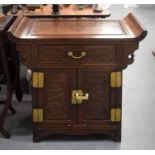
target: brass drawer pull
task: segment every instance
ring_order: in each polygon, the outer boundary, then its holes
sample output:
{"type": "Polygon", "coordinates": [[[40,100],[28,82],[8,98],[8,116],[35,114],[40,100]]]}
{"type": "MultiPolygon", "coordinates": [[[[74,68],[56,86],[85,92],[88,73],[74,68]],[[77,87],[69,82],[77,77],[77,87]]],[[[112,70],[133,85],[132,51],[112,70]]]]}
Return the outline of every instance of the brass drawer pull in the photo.
{"type": "Polygon", "coordinates": [[[82,51],[80,56],[74,56],[72,51],[68,51],[67,55],[68,53],[68,56],[70,56],[75,59],[79,59],[85,56],[86,56],[86,52],[84,51],[82,51]]]}

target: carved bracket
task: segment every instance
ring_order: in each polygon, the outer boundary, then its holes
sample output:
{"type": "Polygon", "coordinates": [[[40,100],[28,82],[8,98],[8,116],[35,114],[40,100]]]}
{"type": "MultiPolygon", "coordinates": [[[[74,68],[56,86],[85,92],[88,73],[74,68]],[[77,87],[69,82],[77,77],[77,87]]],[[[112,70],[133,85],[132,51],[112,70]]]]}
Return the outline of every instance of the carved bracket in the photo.
{"type": "Polygon", "coordinates": [[[123,53],[124,51],[123,56],[123,68],[127,68],[126,67],[134,62],[134,53],[137,48],[138,50],[138,44],[124,44],[123,47],[123,53]]]}

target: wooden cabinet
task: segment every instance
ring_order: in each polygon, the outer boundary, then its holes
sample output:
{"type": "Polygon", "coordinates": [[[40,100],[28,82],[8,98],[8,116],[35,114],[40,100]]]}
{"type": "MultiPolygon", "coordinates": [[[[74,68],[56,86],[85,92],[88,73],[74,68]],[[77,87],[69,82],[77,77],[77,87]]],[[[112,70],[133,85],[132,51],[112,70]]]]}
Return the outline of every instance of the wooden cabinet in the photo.
{"type": "Polygon", "coordinates": [[[14,43],[21,58],[21,62],[27,65],[32,71],[32,89],[33,105],[32,116],[34,124],[33,140],[37,142],[40,138],[55,134],[77,135],[98,134],[108,135],[117,141],[121,141],[121,129],[122,107],[122,71],[130,64],[134,62],[134,56],[133,52],[138,48],[139,42],[145,37],[147,33],[132,14],[130,14],[122,20],[85,19],[78,19],[74,18],[70,19],[60,18],[49,18],[49,16],[19,16],[11,27],[8,32],[8,38],[14,43]]]}
{"type": "Polygon", "coordinates": [[[37,54],[37,68],[35,72],[33,72],[32,82],[33,90],[33,112],[35,125],[34,136],[34,141],[37,141],[40,137],[49,135],[62,133],[65,134],[74,134],[79,135],[95,133],[100,133],[112,136],[115,140],[120,141],[121,125],[120,121],[121,119],[121,97],[122,75],[121,70],[119,71],[118,82],[115,82],[116,78],[112,75],[116,73],[114,67],[120,59],[117,56],[117,45],[81,45],[83,46],[75,45],[45,45],[38,45],[37,54]],[[35,86],[36,80],[36,74],[41,74],[43,74],[41,79],[42,87],[35,86]],[[115,120],[115,109],[119,109],[118,120],[115,120]],[[42,114],[36,114],[35,115],[36,110],[42,110],[42,114]],[[35,118],[37,115],[41,116],[41,121],[35,118]],[[113,83],[119,83],[118,89],[113,83]],[[80,99],[76,98],[76,94],[80,96],[80,99]],[[81,55],[83,51],[86,55],[81,55]],[[72,51],[72,55],[68,54],[72,51]]]}

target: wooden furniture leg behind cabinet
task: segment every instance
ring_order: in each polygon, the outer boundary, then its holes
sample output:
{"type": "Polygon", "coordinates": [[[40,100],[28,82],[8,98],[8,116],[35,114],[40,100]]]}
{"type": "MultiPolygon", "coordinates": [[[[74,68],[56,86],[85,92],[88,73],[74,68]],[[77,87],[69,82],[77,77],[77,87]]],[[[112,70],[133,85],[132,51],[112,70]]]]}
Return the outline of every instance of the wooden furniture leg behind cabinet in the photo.
{"type": "Polygon", "coordinates": [[[16,88],[20,88],[19,77],[19,64],[17,61],[18,58],[17,57],[16,53],[15,53],[9,49],[9,43],[6,34],[6,32],[11,24],[13,23],[14,19],[14,17],[8,16],[6,16],[4,22],[0,22],[0,84],[6,86],[6,90],[5,99],[0,101],[1,106],[0,113],[0,131],[4,136],[5,138],[9,138],[10,136],[10,134],[4,129],[4,125],[7,113],[8,113],[8,110],[12,112],[12,114],[15,114],[16,112],[13,107],[12,104],[12,97],[14,90],[16,90],[19,102],[22,98],[22,91],[19,89],[16,88]],[[10,56],[13,55],[13,57],[10,56]]]}
{"type": "Polygon", "coordinates": [[[4,104],[4,106],[1,111],[0,114],[0,132],[5,136],[3,137],[8,138],[10,137],[9,133],[5,130],[3,126],[8,109],[13,113],[15,113],[15,111],[12,106],[11,104],[12,96],[12,92],[13,92],[11,84],[11,80],[9,71],[8,66],[6,53],[5,49],[4,45],[5,47],[4,36],[5,36],[4,34],[8,26],[12,19],[12,18],[7,17],[9,18],[6,18],[7,21],[1,22],[0,25],[2,25],[2,26],[0,30],[0,62],[1,60],[0,65],[0,81],[1,85],[4,81],[4,84],[6,84],[7,91],[6,92],[6,100],[4,101],[0,101],[1,104],[4,104]]]}

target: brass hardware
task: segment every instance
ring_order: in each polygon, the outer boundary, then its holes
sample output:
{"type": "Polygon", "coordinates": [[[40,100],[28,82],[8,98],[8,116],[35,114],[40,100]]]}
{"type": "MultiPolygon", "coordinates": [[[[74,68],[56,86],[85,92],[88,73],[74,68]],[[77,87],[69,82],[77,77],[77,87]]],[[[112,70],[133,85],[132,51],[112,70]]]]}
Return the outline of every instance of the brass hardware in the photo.
{"type": "Polygon", "coordinates": [[[38,75],[38,86],[39,88],[43,88],[44,86],[44,73],[39,72],[38,75]]]}
{"type": "Polygon", "coordinates": [[[66,54],[68,54],[68,56],[70,56],[75,59],[79,59],[85,56],[86,56],[86,52],[84,51],[82,51],[80,56],[74,56],[72,51],[70,51],[66,54]]]}
{"type": "Polygon", "coordinates": [[[32,86],[35,88],[43,88],[44,86],[44,73],[40,72],[33,72],[32,79],[32,86]]]}
{"type": "Polygon", "coordinates": [[[32,86],[36,88],[38,87],[38,73],[34,72],[32,75],[32,86]]]}
{"type": "Polygon", "coordinates": [[[33,122],[43,122],[43,109],[33,109],[33,122]]]}
{"type": "Polygon", "coordinates": [[[122,73],[120,72],[112,72],[111,75],[111,87],[121,87],[122,85],[122,73]]]}
{"type": "Polygon", "coordinates": [[[87,92],[84,96],[84,94],[82,90],[72,90],[72,102],[71,100],[72,104],[82,104],[83,100],[88,100],[89,99],[89,95],[87,92]]]}
{"type": "Polygon", "coordinates": [[[111,109],[111,121],[113,122],[117,122],[121,121],[121,109],[119,108],[115,108],[111,109]]]}
{"type": "Polygon", "coordinates": [[[72,104],[76,104],[77,102],[76,95],[75,95],[77,92],[77,90],[72,90],[72,97],[71,102],[72,104]]]}

